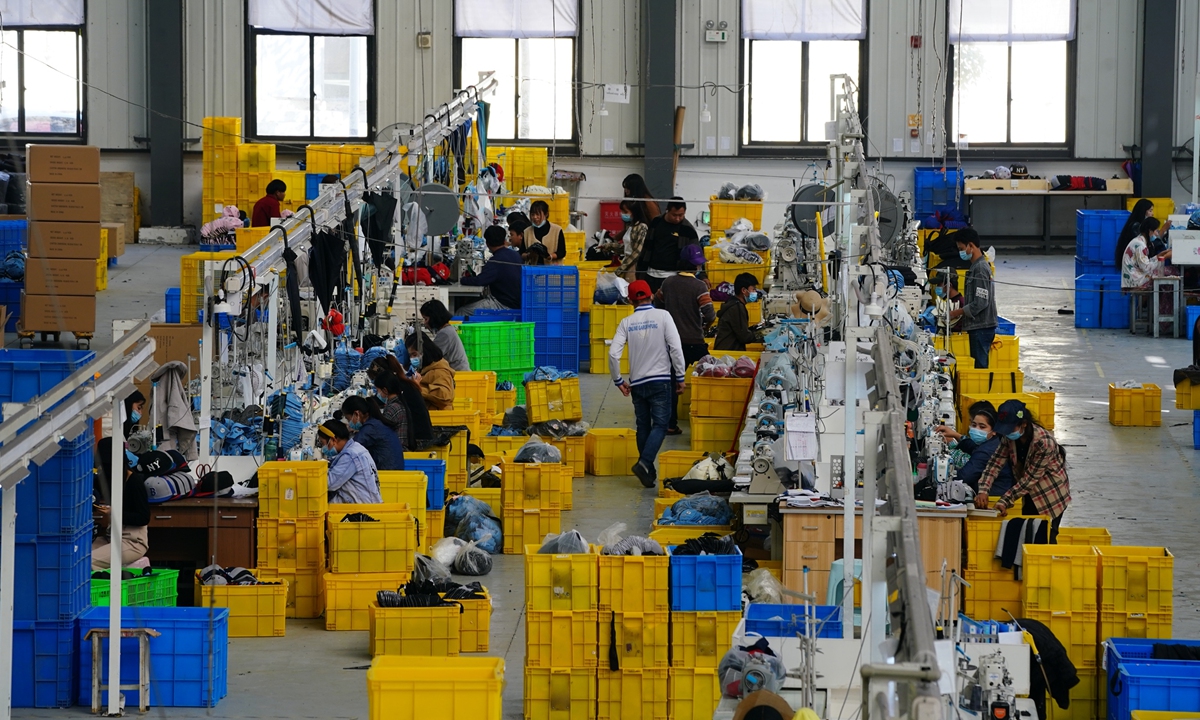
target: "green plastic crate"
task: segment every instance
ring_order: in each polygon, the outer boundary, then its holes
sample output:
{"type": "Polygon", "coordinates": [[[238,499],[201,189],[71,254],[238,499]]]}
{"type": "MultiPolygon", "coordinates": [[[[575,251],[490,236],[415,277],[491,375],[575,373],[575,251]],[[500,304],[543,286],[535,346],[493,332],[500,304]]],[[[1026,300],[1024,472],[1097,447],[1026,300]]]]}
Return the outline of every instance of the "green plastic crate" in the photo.
{"type": "Polygon", "coordinates": [[[534,322],[498,322],[493,323],[465,323],[458,326],[459,335],[471,366],[473,370],[499,371],[512,371],[535,366],[534,322]]]}
{"type": "MultiPolygon", "coordinates": [[[[150,574],[122,582],[122,607],[176,607],[178,592],[177,587],[179,571],[174,569],[152,569],[150,574]]],[[[91,605],[105,608],[109,603],[110,581],[106,579],[91,579],[91,605]]]]}
{"type": "Polygon", "coordinates": [[[517,405],[524,405],[526,401],[526,390],[524,384],[524,379],[527,373],[532,372],[535,368],[531,366],[530,367],[521,369],[497,372],[497,383],[505,381],[511,381],[517,393],[517,397],[516,401],[517,405]]]}

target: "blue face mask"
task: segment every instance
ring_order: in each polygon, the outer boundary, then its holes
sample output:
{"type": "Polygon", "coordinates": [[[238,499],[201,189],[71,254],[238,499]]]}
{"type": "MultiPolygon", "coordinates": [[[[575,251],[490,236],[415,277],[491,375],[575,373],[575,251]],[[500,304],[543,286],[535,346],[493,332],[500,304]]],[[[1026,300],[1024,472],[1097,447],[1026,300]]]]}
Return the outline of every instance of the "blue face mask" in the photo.
{"type": "Polygon", "coordinates": [[[139,411],[133,410],[130,415],[130,420],[135,423],[139,422],[143,416],[139,411]]]}
{"type": "Polygon", "coordinates": [[[363,423],[359,422],[350,421],[348,424],[348,428],[352,431],[356,432],[362,429],[363,423]]]}
{"type": "Polygon", "coordinates": [[[377,390],[375,396],[382,402],[387,404],[388,400],[381,391],[377,390]]]}
{"type": "Polygon", "coordinates": [[[1019,439],[1022,435],[1021,431],[1017,430],[1004,436],[1007,438],[1014,441],[1019,439]]]}
{"type": "Polygon", "coordinates": [[[749,293],[747,298],[747,302],[756,302],[758,299],[758,295],[757,291],[753,291],[749,293]]]}
{"type": "Polygon", "coordinates": [[[534,227],[539,228],[545,227],[547,223],[548,222],[544,220],[542,221],[533,223],[534,227]]]}
{"type": "Polygon", "coordinates": [[[944,289],[940,287],[936,287],[935,290],[935,295],[939,297],[945,296],[944,295],[944,289]]]}
{"type": "Polygon", "coordinates": [[[964,250],[960,250],[959,253],[960,258],[965,261],[969,261],[971,258],[971,254],[964,250]]]}
{"type": "Polygon", "coordinates": [[[632,221],[632,218],[631,214],[621,213],[620,217],[624,223],[628,223],[632,221]]]}
{"type": "Polygon", "coordinates": [[[128,466],[132,468],[136,467],[139,459],[137,455],[128,450],[125,450],[125,454],[128,466]]]}
{"type": "Polygon", "coordinates": [[[988,439],[988,435],[987,431],[977,428],[970,428],[968,434],[971,440],[978,444],[985,442],[988,439]]]}
{"type": "Polygon", "coordinates": [[[322,455],[326,458],[330,459],[334,458],[337,454],[338,450],[330,445],[326,445],[321,448],[322,455]]]}

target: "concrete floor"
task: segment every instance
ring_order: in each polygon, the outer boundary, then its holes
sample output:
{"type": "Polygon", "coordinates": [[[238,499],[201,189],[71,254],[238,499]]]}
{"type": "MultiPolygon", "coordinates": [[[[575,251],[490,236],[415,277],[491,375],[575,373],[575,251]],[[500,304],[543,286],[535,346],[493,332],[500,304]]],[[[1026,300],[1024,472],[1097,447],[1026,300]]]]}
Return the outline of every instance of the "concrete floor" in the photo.
{"type": "MultiPolygon", "coordinates": [[[[1191,412],[1175,411],[1171,369],[1189,365],[1192,345],[1184,340],[1132,337],[1127,331],[1074,329],[1072,315],[1058,315],[1059,308],[1073,308],[1073,259],[1063,256],[1019,256],[1000,260],[997,266],[999,304],[1002,315],[1017,323],[1026,380],[1058,392],[1055,435],[1068,449],[1074,500],[1065,518],[1066,525],[1109,527],[1117,544],[1170,546],[1175,554],[1175,637],[1200,638],[1200,565],[1191,545],[1200,522],[1197,482],[1200,452],[1192,449],[1191,412]],[[1156,383],[1163,388],[1163,426],[1159,428],[1114,428],[1107,423],[1107,383],[1124,378],[1156,383]]],[[[163,717],[298,718],[359,718],[366,717],[365,666],[369,664],[366,632],[325,632],[322,621],[289,621],[285,639],[241,639],[231,641],[229,695],[215,710],[153,709],[152,714],[163,717]]],[[[482,579],[495,598],[490,654],[506,659],[505,719],[522,717],[524,647],[522,558],[497,555],[492,575],[482,579]]],[[[142,317],[160,308],[164,289],[177,283],[179,249],[130,245],[100,302],[101,324],[115,318],[142,317]]],[[[575,527],[591,540],[612,522],[623,521],[636,531],[650,526],[654,491],[644,490],[634,478],[588,478],[574,481],[576,510],[564,516],[563,528],[575,527]]],[[[633,427],[632,407],[603,375],[584,375],[582,385],[587,419],[598,427],[633,427]]],[[[14,718],[35,718],[88,714],[84,708],[69,710],[16,710],[14,718]]],[[[665,449],[687,449],[689,436],[669,438],[665,449]]],[[[102,330],[97,334],[97,347],[108,343],[112,335],[102,330]]]]}

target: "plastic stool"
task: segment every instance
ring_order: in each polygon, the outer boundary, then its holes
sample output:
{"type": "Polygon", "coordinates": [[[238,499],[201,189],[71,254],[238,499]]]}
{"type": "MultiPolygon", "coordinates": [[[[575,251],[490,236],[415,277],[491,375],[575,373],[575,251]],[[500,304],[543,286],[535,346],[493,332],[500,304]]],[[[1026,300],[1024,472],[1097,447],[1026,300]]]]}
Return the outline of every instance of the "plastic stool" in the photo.
{"type": "MultiPolygon", "coordinates": [[[[119,672],[115,688],[118,692],[122,690],[139,690],[139,710],[143,713],[148,712],[150,700],[150,652],[149,641],[151,637],[160,637],[160,632],[147,628],[121,629],[121,638],[137,638],[139,643],[139,683],[135,685],[120,685],[119,672]]],[[[108,685],[102,684],[105,655],[102,651],[102,639],[109,637],[109,629],[91,629],[85,637],[85,641],[90,639],[92,646],[92,714],[101,714],[101,694],[107,689],[110,693],[114,688],[111,677],[108,685]]]]}

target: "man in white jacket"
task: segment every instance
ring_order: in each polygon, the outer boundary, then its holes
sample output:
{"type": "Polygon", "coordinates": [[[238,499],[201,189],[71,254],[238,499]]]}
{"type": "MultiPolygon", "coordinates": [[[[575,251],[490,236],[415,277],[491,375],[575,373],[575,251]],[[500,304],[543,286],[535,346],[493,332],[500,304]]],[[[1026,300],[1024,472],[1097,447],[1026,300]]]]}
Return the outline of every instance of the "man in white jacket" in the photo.
{"type": "Polygon", "coordinates": [[[629,284],[628,297],[635,306],[635,312],[622,320],[617,329],[609,353],[610,372],[615,384],[624,395],[633,399],[636,421],[636,436],[640,458],[631,469],[646,488],[655,487],[657,479],[654,463],[667,433],[675,394],[684,392],[686,367],[679,334],[670,313],[652,306],[653,295],[647,282],[639,280],[629,284]],[[628,382],[621,376],[620,363],[626,343],[629,347],[630,377],[628,382]],[[672,383],[672,373],[681,381],[672,383]]]}

